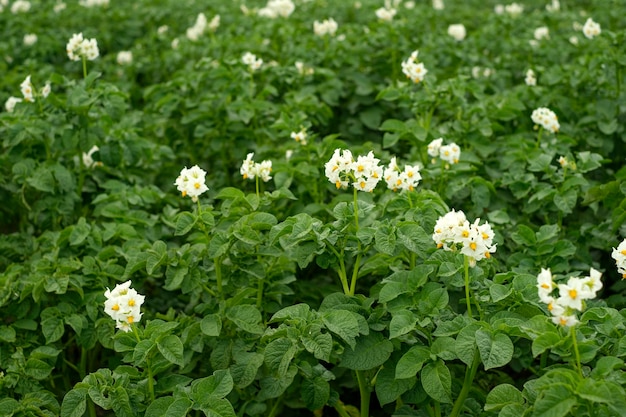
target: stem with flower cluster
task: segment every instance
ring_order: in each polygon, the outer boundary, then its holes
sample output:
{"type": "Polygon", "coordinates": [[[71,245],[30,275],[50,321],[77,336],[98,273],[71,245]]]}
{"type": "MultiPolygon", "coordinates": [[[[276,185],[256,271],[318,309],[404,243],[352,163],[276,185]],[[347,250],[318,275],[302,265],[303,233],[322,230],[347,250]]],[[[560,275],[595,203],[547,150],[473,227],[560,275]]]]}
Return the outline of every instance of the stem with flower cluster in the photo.
{"type": "Polygon", "coordinates": [[[572,339],[574,350],[576,362],[576,367],[581,377],[583,377],[580,355],[577,343],[576,330],[576,326],[571,326],[570,331],[572,339]]]}
{"type": "Polygon", "coordinates": [[[465,291],[467,311],[469,317],[472,318],[471,298],[469,284],[469,262],[468,257],[464,255],[463,257],[464,259],[464,264],[465,286],[465,291]]]}
{"type": "Polygon", "coordinates": [[[82,61],[83,73],[84,78],[87,78],[87,60],[86,56],[83,55],[82,57],[82,61]]]}
{"type": "Polygon", "coordinates": [[[349,295],[355,295],[356,282],[358,279],[359,263],[360,265],[362,255],[361,252],[362,250],[361,243],[358,237],[359,226],[358,215],[358,192],[356,188],[354,188],[353,200],[354,206],[355,232],[357,240],[357,257],[354,264],[351,282],[349,291],[349,295]]]}

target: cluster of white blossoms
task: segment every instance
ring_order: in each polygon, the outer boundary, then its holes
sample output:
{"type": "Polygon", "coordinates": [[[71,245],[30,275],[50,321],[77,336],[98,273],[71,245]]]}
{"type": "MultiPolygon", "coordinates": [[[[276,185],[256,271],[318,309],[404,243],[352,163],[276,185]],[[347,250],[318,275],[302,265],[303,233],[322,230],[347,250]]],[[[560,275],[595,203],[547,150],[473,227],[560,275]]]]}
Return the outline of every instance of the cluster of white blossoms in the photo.
{"type": "Polygon", "coordinates": [[[324,35],[334,36],[338,28],[338,24],[333,18],[329,18],[324,20],[320,22],[316,20],[313,25],[314,34],[318,36],[326,36],[324,35]]]}
{"type": "Polygon", "coordinates": [[[95,38],[89,39],[84,39],[82,33],[72,35],[66,46],[66,51],[70,60],[77,61],[81,60],[83,57],[89,60],[95,60],[99,55],[99,51],[96,39],[95,38]]]}
{"type": "Polygon", "coordinates": [[[306,65],[302,62],[300,61],[296,61],[295,64],[294,64],[297,70],[300,75],[305,76],[314,74],[314,68],[311,67],[306,65]]]}
{"type": "Polygon", "coordinates": [[[466,35],[466,29],[464,25],[462,24],[453,24],[448,26],[448,34],[452,37],[457,41],[461,41],[465,39],[466,35]]]}
{"type": "Polygon", "coordinates": [[[145,296],[138,294],[136,290],[130,288],[131,282],[130,280],[116,286],[112,291],[107,288],[105,295],[106,299],[104,305],[105,312],[115,320],[117,328],[127,332],[131,330],[131,325],[140,321],[142,316],[140,308],[144,301],[145,296]]]}
{"type": "Polygon", "coordinates": [[[302,129],[298,132],[291,132],[291,138],[295,140],[295,141],[304,146],[308,143],[307,140],[308,135],[305,128],[300,128],[302,129]]]}
{"type": "Polygon", "coordinates": [[[208,22],[206,17],[203,13],[199,13],[193,26],[189,27],[186,31],[186,35],[188,39],[195,42],[208,30],[212,32],[216,31],[220,24],[220,15],[214,16],[212,20],[208,22]]]}
{"type": "Polygon", "coordinates": [[[540,27],[539,27],[534,30],[534,36],[535,40],[539,41],[543,39],[548,39],[549,37],[549,28],[544,26],[540,27]]]}
{"type": "Polygon", "coordinates": [[[47,82],[41,90],[38,93],[33,86],[30,75],[28,75],[20,85],[21,93],[22,91],[23,98],[15,97],[9,97],[5,103],[5,108],[7,112],[11,113],[14,111],[16,104],[23,101],[28,102],[35,102],[35,98],[39,96],[46,98],[51,91],[51,87],[50,82],[47,82]]]}
{"type": "Polygon", "coordinates": [[[120,65],[128,65],[132,63],[133,59],[133,55],[132,51],[121,51],[117,53],[116,62],[120,65]]]}
{"type": "Polygon", "coordinates": [[[377,164],[381,161],[374,157],[372,150],[365,156],[359,155],[355,161],[351,152],[352,151],[336,149],[332,157],[325,165],[325,174],[329,181],[335,185],[337,189],[347,188],[350,183],[356,189],[360,191],[371,192],[376,186],[383,176],[383,167],[377,164]]]}
{"type": "MultiPolygon", "coordinates": [[[[31,3],[29,1],[23,0],[17,0],[12,4],[10,9],[12,14],[23,13],[24,13],[29,11],[31,7],[31,3]]],[[[7,5],[9,4],[5,4],[5,6],[7,5]]]]}
{"type": "Polygon", "coordinates": [[[591,18],[588,18],[584,25],[582,29],[583,33],[588,39],[591,39],[601,34],[601,29],[600,25],[591,18]]]}
{"type": "Polygon", "coordinates": [[[389,22],[393,20],[394,17],[397,13],[397,9],[393,8],[389,1],[385,1],[385,6],[378,9],[375,12],[376,17],[380,20],[389,22]]]}
{"type": "Polygon", "coordinates": [[[613,248],[612,257],[616,262],[617,269],[624,279],[626,279],[626,239],[619,244],[617,248],[613,248]]]}
{"type": "Polygon", "coordinates": [[[393,191],[413,191],[416,187],[421,179],[422,178],[418,166],[405,165],[402,171],[397,164],[396,157],[393,157],[384,172],[383,175],[389,189],[393,191]]]}
{"type": "Polygon", "coordinates": [[[257,58],[253,53],[247,52],[242,56],[242,63],[248,66],[251,71],[256,71],[260,69],[263,63],[263,61],[261,58],[257,58]]]}
{"type": "Polygon", "coordinates": [[[443,0],[432,0],[432,5],[433,9],[438,10],[443,10],[445,7],[443,0]]]}
{"type": "Polygon", "coordinates": [[[436,162],[434,158],[438,157],[445,162],[449,164],[454,164],[458,163],[460,159],[461,151],[460,147],[454,142],[443,146],[443,138],[439,138],[430,142],[427,148],[428,155],[433,157],[432,163],[436,162]]]}
{"type": "Polygon", "coordinates": [[[246,159],[244,160],[240,169],[240,173],[244,179],[248,179],[252,180],[257,177],[266,182],[272,178],[270,174],[272,170],[272,161],[268,160],[265,160],[260,163],[256,163],[253,159],[254,153],[248,153],[246,159]]]}
{"type": "Polygon", "coordinates": [[[104,164],[100,161],[95,161],[93,158],[93,154],[99,151],[99,147],[95,145],[87,152],[82,154],[82,159],[83,163],[86,168],[93,168],[98,167],[103,165],[104,164]]]}
{"type": "Polygon", "coordinates": [[[292,14],[295,9],[294,3],[290,0],[268,0],[267,5],[263,8],[259,9],[257,14],[260,16],[270,18],[284,17],[284,18],[288,17],[292,14]]]}
{"type": "Polygon", "coordinates": [[[473,224],[467,220],[463,211],[455,211],[454,209],[438,219],[435,225],[432,237],[438,247],[448,251],[459,251],[468,258],[470,266],[474,267],[477,261],[490,257],[496,250],[496,244],[493,243],[494,233],[490,225],[486,221],[483,225],[479,225],[480,219],[476,219],[473,224]]]}
{"type": "Polygon", "coordinates": [[[560,284],[556,285],[553,281],[551,271],[543,268],[537,277],[537,284],[539,299],[548,306],[548,309],[552,315],[552,321],[556,324],[567,327],[573,326],[579,322],[574,311],[581,311],[585,308],[584,301],[595,298],[597,292],[602,288],[601,273],[593,268],[590,269],[590,275],[582,278],[572,277],[568,279],[567,284],[560,284]],[[558,288],[559,294],[557,299],[551,294],[555,288],[558,288]]]}
{"type": "Polygon", "coordinates": [[[32,33],[28,34],[25,34],[23,38],[23,42],[25,46],[30,46],[34,45],[37,41],[38,40],[38,36],[36,34],[32,33]]]}
{"type": "Polygon", "coordinates": [[[205,183],[206,172],[196,165],[188,169],[186,167],[182,169],[174,184],[183,197],[188,196],[192,198],[192,201],[197,202],[200,195],[208,190],[208,188],[205,183]]]}
{"type": "Polygon", "coordinates": [[[555,113],[549,109],[544,107],[542,107],[534,110],[531,115],[531,118],[534,123],[554,133],[558,132],[560,128],[560,123],[559,125],[558,119],[555,113]]]}
{"type": "Polygon", "coordinates": [[[474,66],[471,71],[472,77],[476,79],[483,77],[487,78],[494,74],[495,70],[487,67],[483,68],[479,66],[474,66]]]}
{"type": "Polygon", "coordinates": [[[512,3],[508,5],[496,5],[494,8],[494,12],[497,14],[501,14],[506,13],[514,17],[520,15],[523,11],[523,6],[518,4],[519,3],[512,3]]]}
{"type": "Polygon", "coordinates": [[[423,63],[419,63],[418,60],[419,51],[415,49],[411,54],[409,58],[401,63],[402,70],[406,77],[410,79],[415,83],[423,81],[424,77],[428,71],[425,67],[423,63]]]}
{"type": "Polygon", "coordinates": [[[556,12],[560,11],[560,1],[558,0],[552,0],[551,3],[547,4],[546,6],[546,10],[549,12],[556,12]]]}
{"type": "Polygon", "coordinates": [[[89,8],[95,7],[108,6],[110,2],[110,0],[80,0],[78,5],[89,8]]]}
{"type": "Polygon", "coordinates": [[[531,86],[536,86],[536,82],[537,82],[535,73],[534,72],[532,69],[528,69],[525,75],[525,81],[526,85],[531,86]]]}

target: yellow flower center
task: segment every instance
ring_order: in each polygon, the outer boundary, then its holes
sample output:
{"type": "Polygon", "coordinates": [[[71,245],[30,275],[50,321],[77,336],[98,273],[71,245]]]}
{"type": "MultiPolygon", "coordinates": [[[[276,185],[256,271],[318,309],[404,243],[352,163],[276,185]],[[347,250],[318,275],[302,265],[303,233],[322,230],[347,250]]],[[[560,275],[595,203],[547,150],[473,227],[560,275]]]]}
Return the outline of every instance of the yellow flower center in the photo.
{"type": "Polygon", "coordinates": [[[484,255],[485,257],[485,258],[489,259],[491,255],[490,254],[487,250],[484,255]]]}
{"type": "Polygon", "coordinates": [[[560,320],[560,324],[564,326],[567,324],[567,320],[563,317],[561,317],[560,320]]]}
{"type": "Polygon", "coordinates": [[[489,235],[484,232],[483,231],[481,235],[484,240],[487,240],[489,237],[489,235]]]}
{"type": "Polygon", "coordinates": [[[438,243],[437,246],[438,250],[439,249],[443,247],[443,244],[442,243],[438,243]]]}
{"type": "Polygon", "coordinates": [[[550,289],[550,287],[547,283],[543,283],[542,285],[541,283],[541,288],[548,289],[550,289]]]}
{"type": "Polygon", "coordinates": [[[182,197],[184,197],[188,194],[187,193],[186,191],[182,191],[181,195],[182,193],[182,197]]]}
{"type": "Polygon", "coordinates": [[[341,181],[337,180],[335,184],[337,189],[341,188],[341,181]]]}
{"type": "Polygon", "coordinates": [[[366,183],[363,181],[361,181],[359,185],[361,188],[362,189],[364,189],[366,187],[366,183]]]}
{"type": "Polygon", "coordinates": [[[197,182],[195,184],[194,182],[194,187],[195,189],[199,189],[201,186],[201,184],[197,182]]]}
{"type": "Polygon", "coordinates": [[[547,307],[549,311],[552,311],[554,309],[554,305],[553,302],[550,302],[547,307]]]}
{"type": "Polygon", "coordinates": [[[466,238],[469,236],[469,232],[466,230],[465,229],[462,233],[462,235],[465,239],[466,238]]]}
{"type": "Polygon", "coordinates": [[[244,180],[248,178],[248,174],[246,172],[245,174],[244,172],[243,177],[244,180]]]}
{"type": "Polygon", "coordinates": [[[132,315],[128,315],[130,316],[127,316],[127,321],[130,325],[131,324],[134,322],[134,317],[132,315]]]}
{"type": "Polygon", "coordinates": [[[569,292],[569,296],[573,299],[576,299],[577,295],[578,295],[576,290],[575,289],[571,289],[569,292]]]}
{"type": "Polygon", "coordinates": [[[626,256],[626,249],[625,249],[621,251],[621,254],[626,256]]]}
{"type": "Polygon", "coordinates": [[[120,308],[118,304],[113,305],[111,308],[113,311],[118,311],[120,308]]]}
{"type": "Polygon", "coordinates": [[[469,245],[469,246],[471,249],[472,250],[476,250],[477,246],[478,245],[474,242],[471,242],[469,245]]]}
{"type": "Polygon", "coordinates": [[[135,304],[136,304],[134,299],[130,299],[128,302],[128,305],[131,307],[135,306],[135,304]]]}
{"type": "Polygon", "coordinates": [[[358,173],[359,172],[363,172],[364,171],[364,167],[361,165],[360,164],[357,168],[358,173]]]}
{"type": "Polygon", "coordinates": [[[414,174],[413,173],[412,171],[409,171],[407,175],[409,178],[412,178],[414,174]]]}

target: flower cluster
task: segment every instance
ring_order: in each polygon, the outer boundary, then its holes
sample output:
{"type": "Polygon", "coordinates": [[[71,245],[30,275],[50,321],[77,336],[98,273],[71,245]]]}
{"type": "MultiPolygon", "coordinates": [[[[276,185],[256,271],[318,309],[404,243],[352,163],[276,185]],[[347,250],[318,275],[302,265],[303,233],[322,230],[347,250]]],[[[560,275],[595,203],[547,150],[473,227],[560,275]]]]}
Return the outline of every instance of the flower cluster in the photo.
{"type": "Polygon", "coordinates": [[[132,63],[133,59],[133,55],[132,51],[119,51],[117,55],[116,60],[119,65],[128,65],[132,63]]]}
{"type": "Polygon", "coordinates": [[[552,317],[553,323],[568,327],[572,327],[579,322],[574,313],[576,311],[582,311],[584,308],[584,300],[592,299],[596,297],[596,293],[602,288],[601,273],[593,268],[590,269],[590,275],[582,278],[572,277],[568,279],[567,284],[554,284],[550,270],[542,268],[541,272],[537,275],[537,282],[538,294],[541,301],[547,305],[552,317]],[[559,291],[559,298],[552,297],[552,292],[556,287],[559,291]]]}
{"type": "Polygon", "coordinates": [[[75,34],[71,37],[66,46],[66,51],[70,60],[75,61],[80,61],[83,57],[89,60],[95,60],[99,55],[99,51],[96,39],[95,38],[89,39],[84,39],[82,33],[75,34]]]}
{"type": "Polygon", "coordinates": [[[453,210],[439,218],[436,223],[432,237],[438,247],[448,251],[454,251],[459,250],[464,255],[468,257],[469,265],[474,267],[477,261],[490,257],[496,250],[496,244],[493,243],[494,233],[490,225],[486,221],[483,225],[479,225],[479,218],[470,224],[463,211],[457,211],[453,210]]]}
{"type": "Polygon", "coordinates": [[[95,145],[87,152],[82,154],[82,159],[83,163],[86,168],[93,168],[98,167],[103,165],[104,164],[100,161],[95,161],[93,158],[93,154],[99,151],[99,147],[95,145]]]}
{"type": "Polygon", "coordinates": [[[307,66],[302,62],[300,61],[296,61],[295,64],[294,64],[299,74],[303,76],[310,75],[314,74],[314,68],[307,66]]]}
{"type": "Polygon", "coordinates": [[[505,6],[501,5],[496,5],[494,9],[495,13],[498,14],[502,14],[506,12],[508,14],[514,17],[518,16],[522,13],[524,9],[523,6],[516,3],[512,3],[510,4],[505,6]]]}
{"type": "Polygon", "coordinates": [[[116,286],[112,291],[107,288],[105,294],[106,300],[104,304],[104,311],[116,321],[116,327],[126,332],[131,331],[131,325],[140,321],[142,316],[140,308],[144,301],[145,297],[139,294],[134,289],[130,288],[131,282],[130,280],[116,286]]]}
{"type": "Polygon", "coordinates": [[[304,146],[305,145],[307,144],[307,137],[308,135],[305,128],[303,128],[298,132],[291,132],[291,138],[295,140],[297,142],[304,146]]]}
{"type": "Polygon", "coordinates": [[[392,8],[388,1],[384,8],[383,6],[375,11],[375,14],[377,18],[383,21],[392,21],[394,16],[396,15],[397,11],[395,8],[392,8]]]}
{"type": "Polygon", "coordinates": [[[207,29],[213,32],[216,31],[220,24],[220,15],[214,16],[212,20],[208,23],[206,17],[203,13],[199,13],[193,26],[187,29],[186,34],[187,38],[192,41],[196,41],[205,33],[207,29]]]}
{"type": "Polygon", "coordinates": [[[324,35],[334,36],[338,28],[338,24],[333,18],[329,18],[322,21],[323,22],[314,21],[314,34],[318,36],[326,36],[324,35]]]}
{"type": "Polygon", "coordinates": [[[283,17],[288,17],[292,14],[295,9],[294,3],[290,0],[269,0],[266,6],[258,10],[258,15],[264,17],[272,18],[283,17]]]}
{"type": "Polygon", "coordinates": [[[174,184],[181,193],[182,197],[188,196],[192,198],[192,201],[196,202],[199,196],[208,190],[208,188],[205,183],[206,171],[203,170],[196,165],[191,168],[183,168],[181,171],[174,184]]]}
{"type": "Polygon", "coordinates": [[[355,161],[350,150],[344,150],[336,149],[332,157],[325,165],[325,174],[329,181],[335,185],[337,189],[342,188],[347,188],[349,184],[360,191],[371,192],[376,186],[383,176],[383,168],[377,164],[381,161],[374,157],[372,150],[365,156],[359,155],[355,161]]]}
{"type": "Polygon", "coordinates": [[[612,258],[616,261],[616,265],[619,273],[622,274],[623,279],[626,279],[626,239],[619,244],[617,248],[613,248],[612,254],[612,258]]]}
{"type": "Polygon", "coordinates": [[[260,163],[256,163],[253,159],[254,153],[248,153],[246,159],[244,160],[240,169],[240,173],[244,179],[248,179],[252,180],[256,177],[258,177],[265,182],[269,181],[272,178],[270,174],[272,169],[272,161],[268,160],[265,160],[260,163]]]}
{"type": "Polygon", "coordinates": [[[393,157],[385,170],[383,175],[389,189],[396,191],[413,191],[421,179],[422,178],[418,166],[405,165],[403,170],[400,169],[396,161],[396,157],[393,157]]]}
{"type": "Polygon", "coordinates": [[[35,97],[40,96],[45,98],[50,94],[51,90],[50,82],[47,82],[43,88],[37,93],[32,84],[30,75],[28,75],[20,85],[21,93],[22,91],[23,98],[13,97],[9,97],[5,103],[5,108],[9,113],[13,112],[15,107],[17,103],[24,101],[29,102],[35,102],[35,97]]]}
{"type": "Polygon", "coordinates": [[[37,41],[38,40],[38,36],[36,34],[32,33],[28,34],[25,34],[23,38],[23,42],[25,46],[30,46],[34,45],[37,41]]]}
{"type": "Polygon", "coordinates": [[[544,26],[540,27],[539,27],[534,30],[534,36],[535,40],[539,41],[543,39],[548,39],[549,37],[549,28],[544,26]]]}
{"type": "Polygon", "coordinates": [[[442,145],[443,141],[443,138],[439,138],[434,140],[429,143],[427,152],[433,158],[432,163],[436,163],[434,158],[439,157],[443,161],[449,164],[455,164],[459,162],[461,153],[460,147],[455,143],[451,143],[447,145],[442,145]]]}
{"type": "Polygon", "coordinates": [[[582,29],[583,33],[588,39],[591,39],[601,34],[601,29],[600,25],[591,18],[588,18],[584,25],[582,29]]]}
{"type": "Polygon", "coordinates": [[[466,29],[464,25],[462,24],[453,24],[448,26],[448,34],[452,37],[457,41],[462,41],[466,36],[466,29]]]}
{"type": "Polygon", "coordinates": [[[415,83],[420,83],[418,82],[423,81],[424,77],[428,71],[425,67],[423,63],[418,63],[417,58],[419,54],[419,50],[415,50],[407,60],[401,63],[402,70],[406,77],[410,79],[415,83]]]}
{"type": "Polygon", "coordinates": [[[433,9],[438,10],[443,10],[445,7],[443,0],[432,0],[432,5],[433,9]]]}
{"type": "Polygon", "coordinates": [[[109,0],[80,0],[78,5],[89,8],[95,7],[108,6],[110,2],[109,0]]]}
{"type": "Polygon", "coordinates": [[[16,0],[11,6],[11,13],[15,14],[20,13],[24,13],[29,11],[31,7],[31,3],[29,1],[23,0],[16,0]]]}
{"type": "Polygon", "coordinates": [[[536,82],[537,82],[535,73],[534,72],[532,69],[528,69],[525,75],[525,81],[526,85],[531,86],[536,86],[536,82]]]}
{"type": "Polygon", "coordinates": [[[532,112],[531,117],[532,121],[537,125],[539,125],[545,129],[555,133],[559,131],[560,127],[557,116],[554,112],[547,108],[542,107],[536,109],[532,112]]]}
{"type": "Polygon", "coordinates": [[[253,53],[247,52],[242,56],[242,63],[248,66],[250,70],[254,72],[255,71],[261,68],[263,61],[261,58],[257,58],[253,53]]]}

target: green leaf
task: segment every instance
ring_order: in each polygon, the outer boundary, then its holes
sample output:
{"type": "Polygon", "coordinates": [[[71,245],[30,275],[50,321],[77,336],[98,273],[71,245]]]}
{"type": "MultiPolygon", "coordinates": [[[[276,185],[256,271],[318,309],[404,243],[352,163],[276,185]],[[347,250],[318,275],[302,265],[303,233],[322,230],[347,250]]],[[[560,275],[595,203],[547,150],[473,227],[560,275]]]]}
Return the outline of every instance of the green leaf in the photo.
{"type": "Polygon", "coordinates": [[[283,337],[271,341],[265,348],[265,362],[271,370],[275,372],[278,377],[281,378],[285,376],[290,365],[297,351],[297,346],[288,338],[283,337]]]}
{"type": "Polygon", "coordinates": [[[43,334],[46,339],[46,343],[49,344],[57,341],[63,336],[64,332],[64,325],[63,320],[59,317],[54,316],[46,319],[42,320],[41,325],[43,334]]]}
{"type": "Polygon", "coordinates": [[[222,324],[220,316],[216,314],[210,314],[202,318],[200,325],[202,333],[208,336],[216,337],[220,335],[222,324]]]}
{"type": "Polygon", "coordinates": [[[170,362],[178,365],[182,367],[184,364],[183,352],[184,352],[183,344],[179,337],[175,335],[167,335],[162,339],[157,342],[157,346],[160,353],[170,362]]]}
{"type": "Polygon", "coordinates": [[[359,324],[357,320],[353,315],[353,313],[346,310],[332,310],[325,313],[322,316],[323,321],[327,329],[337,335],[347,343],[350,347],[354,348],[356,344],[355,338],[360,334],[359,324]]]}
{"type": "Polygon", "coordinates": [[[330,384],[321,377],[315,377],[310,379],[303,379],[301,383],[300,392],[302,399],[309,410],[315,410],[323,408],[330,398],[330,384]]]}
{"type": "Polygon", "coordinates": [[[423,364],[430,358],[431,354],[430,350],[424,346],[413,346],[401,357],[396,366],[395,374],[395,378],[400,379],[412,378],[416,376],[418,372],[422,369],[423,364]]]}
{"type": "Polygon", "coordinates": [[[185,398],[178,398],[173,401],[167,408],[165,412],[164,417],[187,417],[189,411],[190,411],[193,404],[189,399],[185,398]]]}
{"type": "Polygon", "coordinates": [[[209,404],[213,399],[226,397],[232,390],[234,386],[233,378],[228,370],[216,370],[211,376],[195,380],[191,386],[191,398],[195,401],[201,404],[209,404]]]}
{"type": "Polygon", "coordinates": [[[416,378],[406,379],[396,379],[394,367],[385,367],[377,374],[376,378],[375,389],[377,397],[381,406],[396,401],[400,396],[413,387],[416,382],[416,378]]]}
{"type": "Polygon", "coordinates": [[[376,229],[375,236],[375,247],[378,251],[388,255],[394,255],[396,247],[396,239],[395,230],[388,226],[382,225],[376,229]]]}
{"type": "Polygon", "coordinates": [[[389,339],[395,338],[405,334],[413,330],[418,319],[411,311],[407,310],[400,310],[392,314],[392,318],[389,325],[389,333],[390,331],[389,339]]]}
{"type": "Polygon", "coordinates": [[[477,330],[475,334],[477,346],[483,363],[486,370],[489,369],[503,366],[510,362],[512,358],[514,349],[513,343],[507,335],[503,333],[492,333],[491,331],[481,330],[477,330]]]}
{"type": "MultiPolygon", "coordinates": [[[[63,399],[61,407],[61,417],[82,417],[86,410],[86,404],[87,388],[74,388],[67,393],[63,399]]],[[[0,415],[10,415],[2,412],[2,407],[0,407],[0,415]]]]}
{"type": "Polygon", "coordinates": [[[602,380],[598,381],[590,378],[586,378],[579,384],[576,390],[576,394],[580,397],[595,403],[612,403],[617,396],[624,396],[624,390],[618,386],[619,391],[617,391],[606,382],[602,380]]]}
{"type": "Polygon", "coordinates": [[[247,353],[241,358],[236,358],[236,363],[232,364],[229,369],[235,385],[239,388],[244,388],[254,382],[257,373],[264,361],[264,355],[257,353],[247,353]]]}
{"type": "Polygon", "coordinates": [[[203,404],[200,408],[205,414],[208,417],[237,417],[231,404],[227,399],[219,398],[213,398],[209,404],[203,404]]]}
{"type": "Polygon", "coordinates": [[[386,119],[382,124],[379,129],[379,130],[383,131],[394,132],[403,132],[407,130],[405,123],[399,120],[395,119],[386,119]]]}
{"type": "Polygon", "coordinates": [[[554,385],[540,395],[537,399],[534,405],[534,412],[533,417],[563,417],[568,416],[578,401],[571,391],[561,385],[554,385]]]}
{"type": "Polygon", "coordinates": [[[547,332],[540,335],[532,341],[532,353],[535,358],[547,350],[557,346],[562,342],[562,340],[559,334],[555,332],[547,332]]]}
{"type": "Polygon", "coordinates": [[[354,349],[346,348],[342,356],[340,366],[354,370],[368,370],[379,366],[386,362],[389,358],[393,349],[393,344],[380,333],[371,333],[357,339],[356,345],[354,349]]]}
{"type": "Polygon", "coordinates": [[[254,334],[261,334],[265,331],[261,325],[262,317],[258,309],[255,306],[243,304],[245,305],[236,305],[227,309],[226,312],[226,317],[233,322],[236,326],[245,331],[254,334]]]}
{"type": "Polygon", "coordinates": [[[54,367],[51,365],[41,360],[30,357],[26,362],[24,370],[25,374],[37,380],[43,380],[47,378],[54,367]]]}
{"type": "Polygon", "coordinates": [[[147,251],[146,266],[146,270],[149,275],[151,275],[161,266],[167,262],[167,247],[166,243],[160,240],[156,240],[153,244],[152,248],[147,251]]]}
{"type": "Polygon", "coordinates": [[[0,327],[0,341],[7,343],[14,343],[16,339],[16,331],[12,328],[14,327],[10,327],[3,325],[1,326],[0,327]]]}
{"type": "Polygon", "coordinates": [[[174,402],[174,398],[171,396],[164,397],[160,397],[151,402],[146,410],[145,417],[161,417],[165,416],[168,409],[170,405],[174,402]]]}
{"type": "Polygon", "coordinates": [[[69,238],[70,245],[73,246],[81,244],[89,235],[91,230],[91,226],[87,224],[85,218],[81,217],[73,228],[69,238]]]}
{"type": "Polygon", "coordinates": [[[120,386],[116,386],[113,390],[110,391],[110,397],[112,404],[112,408],[115,413],[116,417],[135,417],[136,414],[131,406],[129,396],[127,391],[125,387],[120,386]]]}
{"type": "Polygon", "coordinates": [[[462,329],[457,336],[455,343],[455,351],[460,360],[464,362],[467,366],[471,365],[474,359],[474,355],[476,348],[476,338],[475,334],[478,329],[480,329],[480,325],[474,323],[462,329]]]}
{"type": "Polygon", "coordinates": [[[320,333],[315,334],[311,335],[305,335],[301,336],[301,341],[306,350],[314,355],[316,359],[322,360],[328,362],[330,361],[330,356],[332,352],[333,341],[332,336],[328,333],[320,333]]]}
{"type": "Polygon", "coordinates": [[[176,224],[175,235],[178,236],[187,234],[194,226],[197,220],[196,216],[189,212],[182,212],[177,215],[175,220],[176,224]]]}
{"type": "Polygon", "coordinates": [[[491,411],[498,410],[509,404],[523,404],[524,400],[521,392],[515,387],[509,384],[500,384],[492,389],[487,396],[485,405],[484,407],[485,411],[491,411]]]}
{"type": "Polygon", "coordinates": [[[507,286],[499,284],[492,284],[489,288],[490,295],[494,303],[501,301],[511,295],[513,290],[511,286],[507,286]]]}
{"type": "Polygon", "coordinates": [[[421,382],[425,392],[432,398],[441,403],[451,403],[451,375],[449,370],[441,359],[436,361],[427,363],[421,371],[421,382]]]}
{"type": "Polygon", "coordinates": [[[536,242],[535,232],[529,227],[522,224],[518,224],[516,232],[512,233],[511,238],[517,243],[521,245],[530,246],[534,246],[536,242]]]}

